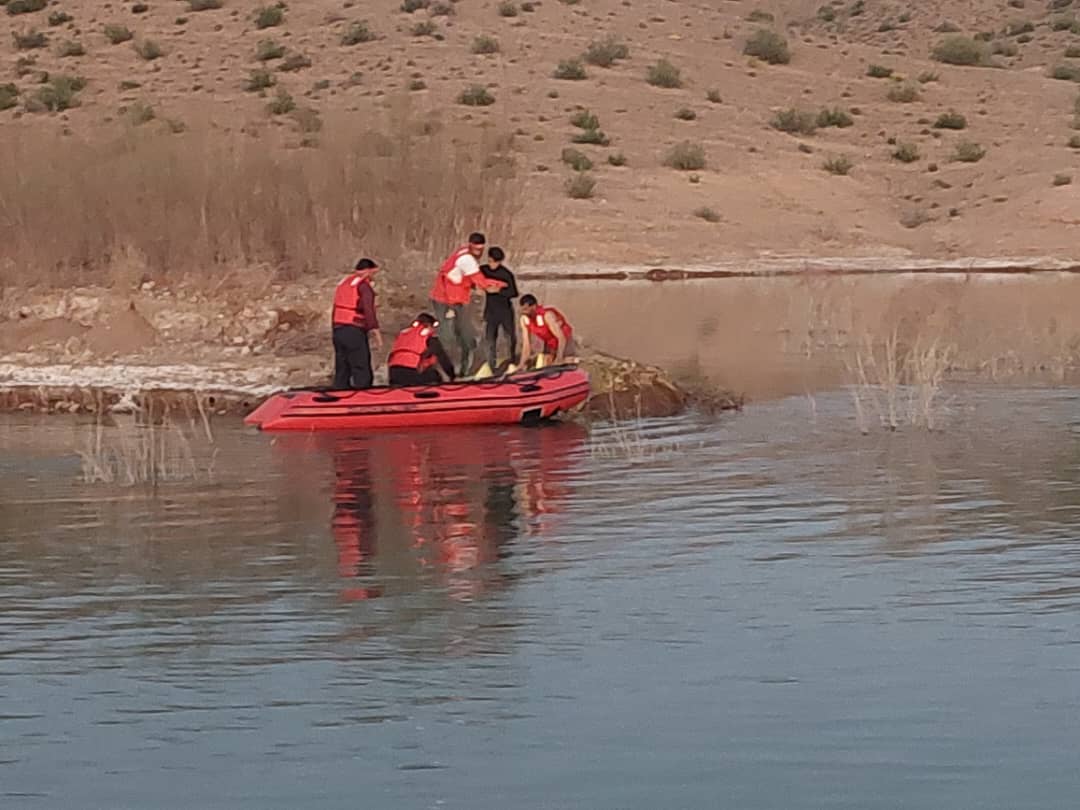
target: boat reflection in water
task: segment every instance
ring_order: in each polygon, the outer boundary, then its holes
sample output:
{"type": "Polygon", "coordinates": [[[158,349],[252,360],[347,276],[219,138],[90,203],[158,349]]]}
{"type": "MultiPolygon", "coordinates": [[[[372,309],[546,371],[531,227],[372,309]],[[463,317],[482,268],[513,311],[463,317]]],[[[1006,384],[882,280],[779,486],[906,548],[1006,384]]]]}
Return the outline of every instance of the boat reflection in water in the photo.
{"type": "Polygon", "coordinates": [[[333,468],[331,529],[337,549],[338,574],[348,583],[342,594],[345,599],[362,600],[434,586],[443,589],[453,599],[468,600],[507,585],[512,578],[499,564],[520,537],[541,537],[552,529],[575,487],[576,471],[587,437],[583,426],[566,423],[534,428],[486,428],[316,437],[316,441],[332,455],[333,468]]]}

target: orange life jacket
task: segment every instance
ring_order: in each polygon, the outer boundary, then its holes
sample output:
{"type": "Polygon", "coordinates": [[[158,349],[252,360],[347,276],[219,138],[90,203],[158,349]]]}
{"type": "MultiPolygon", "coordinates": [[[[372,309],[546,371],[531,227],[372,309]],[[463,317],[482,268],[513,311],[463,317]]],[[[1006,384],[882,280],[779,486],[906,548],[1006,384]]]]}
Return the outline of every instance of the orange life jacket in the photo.
{"type": "Polygon", "coordinates": [[[341,281],[335,290],[332,314],[332,325],[351,325],[364,328],[366,324],[363,313],[360,309],[360,293],[362,284],[369,284],[368,278],[357,273],[352,273],[341,281]]]}
{"type": "Polygon", "coordinates": [[[469,246],[467,245],[459,248],[448,257],[440,267],[433,286],[430,297],[434,301],[448,305],[468,304],[470,297],[470,292],[475,283],[474,276],[463,276],[462,282],[458,283],[453,282],[449,279],[448,275],[460,258],[470,253],[469,246]]]}
{"type": "Polygon", "coordinates": [[[434,329],[415,320],[410,326],[402,330],[395,339],[388,358],[388,366],[401,366],[423,372],[436,364],[437,358],[433,355],[423,356],[427,349],[428,338],[434,334],[434,329]]]}
{"type": "Polygon", "coordinates": [[[528,329],[530,333],[538,337],[543,343],[546,351],[550,353],[556,352],[558,347],[557,338],[548,325],[544,316],[549,312],[556,316],[556,320],[561,327],[566,341],[569,342],[573,331],[569,323],[559,310],[553,307],[546,307],[537,305],[533,316],[528,319],[528,329]]]}

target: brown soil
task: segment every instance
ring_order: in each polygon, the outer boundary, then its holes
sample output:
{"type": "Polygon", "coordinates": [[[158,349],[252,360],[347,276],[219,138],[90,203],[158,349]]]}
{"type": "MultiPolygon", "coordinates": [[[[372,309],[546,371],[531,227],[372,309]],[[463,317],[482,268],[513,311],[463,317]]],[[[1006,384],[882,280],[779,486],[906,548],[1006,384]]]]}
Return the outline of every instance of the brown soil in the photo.
{"type": "Polygon", "coordinates": [[[6,132],[94,139],[129,125],[138,102],[152,106],[155,118],[142,127],[167,134],[185,127],[224,134],[242,132],[274,149],[319,141],[311,113],[371,115],[399,94],[452,123],[511,131],[519,180],[529,188],[524,233],[512,251],[542,253],[548,261],[683,262],[769,253],[812,255],[1074,255],[1080,182],[1064,182],[1080,169],[1080,150],[1066,146],[1075,134],[1077,84],[1047,75],[1080,40],[1080,28],[1054,30],[1059,13],[1041,3],[1018,9],[983,0],[897,8],[875,4],[725,2],[714,6],[664,0],[515,3],[516,16],[501,16],[496,0],[439,4],[407,14],[397,0],[374,0],[357,5],[321,0],[289,4],[281,26],[258,30],[252,22],[257,3],[225,0],[220,9],[190,13],[185,3],[153,2],[140,14],[132,3],[56,0],[44,12],[0,16],[1,83],[14,82],[20,98],[0,119],[6,132]],[[610,146],[576,146],[592,158],[597,186],[593,199],[570,200],[563,187],[572,173],[559,158],[577,131],[568,119],[583,108],[596,113],[610,146]],[[988,30],[998,69],[944,65],[929,58],[946,21],[967,35],[988,30]],[[628,57],[607,68],[588,65],[582,81],[554,79],[555,66],[610,33],[629,47],[628,57]],[[791,106],[816,113],[824,107],[848,109],[854,125],[819,129],[815,135],[790,135],[769,126],[775,112],[791,106]],[[42,71],[86,78],[78,106],[61,113],[30,112],[42,71]],[[791,47],[790,65],[770,65],[743,54],[744,42],[761,25],[782,32],[791,47]],[[684,139],[702,144],[708,160],[705,169],[680,172],[662,165],[667,149],[684,139]],[[150,38],[162,45],[163,57],[146,62],[128,41],[113,46],[103,34],[105,24],[126,24],[140,43],[150,38]],[[682,87],[667,90],[646,83],[646,70],[662,57],[680,69],[682,87]],[[471,84],[483,84],[496,99],[490,106],[466,107],[456,99],[471,84]],[[291,94],[301,112],[272,117],[266,107],[280,88],[291,94]],[[366,19],[376,39],[351,46],[341,44],[349,24],[366,19]],[[41,49],[16,50],[13,35],[34,27],[49,37],[41,49]],[[285,58],[259,63],[253,55],[263,39],[273,39],[287,50],[285,58]],[[251,73],[267,69],[277,86],[264,94],[244,91],[251,73]],[[978,163],[952,159],[961,140],[977,142],[987,153],[978,163]],[[889,89],[903,81],[919,86],[919,98],[909,104],[889,99],[889,89]],[[966,131],[934,128],[937,117],[952,109],[966,117],[966,131]],[[828,175],[821,164],[841,154],[854,163],[849,176],[828,175]],[[896,142],[916,145],[922,157],[908,165],[892,158],[896,142]],[[497,38],[499,53],[474,56],[472,44],[480,34],[497,38]],[[1030,33],[1007,36],[1004,24],[1024,20],[1035,24],[1030,33]],[[866,74],[872,62],[893,69],[893,78],[875,79],[866,74]],[[81,42],[86,55],[60,56],[65,40],[81,42]],[[414,36],[414,25],[431,20],[436,36],[414,36]],[[50,27],[49,13],[69,13],[72,21],[50,27]],[[608,165],[616,153],[626,157],[625,166],[608,165]]]}

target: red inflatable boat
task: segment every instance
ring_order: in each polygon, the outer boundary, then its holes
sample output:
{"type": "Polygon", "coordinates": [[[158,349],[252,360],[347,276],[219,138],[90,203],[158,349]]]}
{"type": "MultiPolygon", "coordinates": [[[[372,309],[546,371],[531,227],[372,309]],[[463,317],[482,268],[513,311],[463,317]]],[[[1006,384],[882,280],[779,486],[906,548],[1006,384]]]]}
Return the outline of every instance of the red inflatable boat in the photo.
{"type": "Polygon", "coordinates": [[[245,418],[245,423],[266,431],[356,430],[437,426],[534,423],[567,411],[584,402],[590,393],[589,375],[577,366],[566,365],[519,373],[496,380],[443,384],[435,386],[381,387],[355,391],[350,390],[300,389],[279,393],[266,400],[245,418]]]}

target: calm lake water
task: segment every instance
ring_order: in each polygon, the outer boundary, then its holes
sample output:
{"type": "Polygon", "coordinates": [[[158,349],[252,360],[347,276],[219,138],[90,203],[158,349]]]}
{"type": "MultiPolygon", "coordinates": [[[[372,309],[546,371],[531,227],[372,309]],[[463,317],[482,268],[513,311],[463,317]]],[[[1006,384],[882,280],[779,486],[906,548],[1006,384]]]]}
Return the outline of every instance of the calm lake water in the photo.
{"type": "Polygon", "coordinates": [[[0,417],[0,806],[7,808],[769,808],[1073,808],[1080,797],[1080,392],[999,388],[961,391],[942,431],[857,432],[849,399],[841,394],[757,404],[740,415],[650,422],[628,432],[574,427],[278,439],[218,423],[212,480],[164,484],[156,491],[82,482],[79,450],[90,434],[74,420],[0,417]]]}

